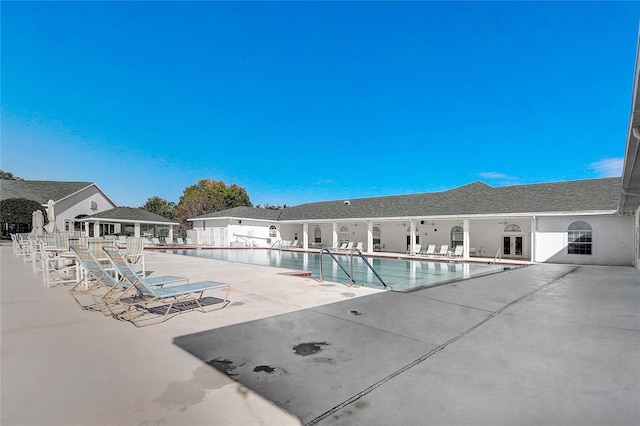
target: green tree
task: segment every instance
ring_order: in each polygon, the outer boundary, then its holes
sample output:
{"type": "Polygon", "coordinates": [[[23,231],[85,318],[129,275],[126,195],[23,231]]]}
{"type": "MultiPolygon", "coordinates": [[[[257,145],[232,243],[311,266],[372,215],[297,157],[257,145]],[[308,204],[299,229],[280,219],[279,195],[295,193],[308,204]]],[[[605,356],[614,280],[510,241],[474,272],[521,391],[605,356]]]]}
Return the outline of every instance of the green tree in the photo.
{"type": "Polygon", "coordinates": [[[33,213],[36,210],[42,210],[46,219],[46,210],[39,202],[21,198],[10,198],[0,201],[0,219],[3,235],[14,232],[30,232],[32,227],[33,213]]]}
{"type": "Polygon", "coordinates": [[[245,189],[235,184],[227,186],[224,182],[208,179],[201,179],[194,185],[185,188],[178,204],[175,209],[175,219],[182,224],[186,224],[186,219],[218,211],[241,206],[253,206],[245,189]]]}
{"type": "Polygon", "coordinates": [[[148,199],[142,208],[147,211],[157,214],[170,219],[173,219],[175,214],[176,204],[164,199],[157,196],[153,196],[148,199]]]}
{"type": "Polygon", "coordinates": [[[11,173],[0,170],[0,179],[9,180],[23,180],[22,178],[16,177],[11,173]]]}

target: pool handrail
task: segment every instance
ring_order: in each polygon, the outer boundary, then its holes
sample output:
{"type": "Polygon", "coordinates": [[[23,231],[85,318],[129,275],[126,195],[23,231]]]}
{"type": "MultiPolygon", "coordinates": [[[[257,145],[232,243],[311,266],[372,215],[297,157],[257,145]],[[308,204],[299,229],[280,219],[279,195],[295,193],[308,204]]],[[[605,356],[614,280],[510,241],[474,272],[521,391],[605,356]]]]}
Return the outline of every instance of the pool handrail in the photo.
{"type": "Polygon", "coordinates": [[[319,261],[320,267],[320,281],[322,282],[324,281],[323,276],[323,266],[322,259],[323,255],[325,252],[330,255],[330,256],[336,263],[340,268],[348,277],[350,280],[352,284],[356,284],[352,277],[353,273],[349,274],[346,270],[340,263],[332,252],[327,248],[322,248],[320,251],[320,257],[319,261]]]}
{"type": "Polygon", "coordinates": [[[383,279],[380,276],[377,272],[368,261],[366,258],[358,248],[354,248],[351,250],[350,257],[350,264],[351,276],[353,276],[353,256],[354,252],[357,252],[360,257],[364,262],[367,266],[374,274],[383,285],[386,289],[387,286],[383,279]]]}

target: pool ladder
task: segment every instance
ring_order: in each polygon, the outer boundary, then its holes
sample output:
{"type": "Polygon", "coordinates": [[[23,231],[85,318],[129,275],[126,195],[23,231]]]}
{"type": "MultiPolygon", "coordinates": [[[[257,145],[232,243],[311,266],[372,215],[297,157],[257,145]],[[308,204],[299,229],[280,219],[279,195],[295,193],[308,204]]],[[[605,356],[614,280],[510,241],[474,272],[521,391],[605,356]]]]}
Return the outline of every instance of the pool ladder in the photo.
{"type": "Polygon", "coordinates": [[[367,266],[374,274],[384,287],[388,287],[384,281],[371,265],[366,258],[359,249],[355,248],[350,250],[350,272],[347,271],[330,250],[326,248],[322,248],[320,252],[320,282],[324,281],[323,276],[323,254],[327,253],[340,268],[350,280],[351,282],[350,286],[357,284],[353,278],[353,257],[354,253],[357,253],[367,266]]]}

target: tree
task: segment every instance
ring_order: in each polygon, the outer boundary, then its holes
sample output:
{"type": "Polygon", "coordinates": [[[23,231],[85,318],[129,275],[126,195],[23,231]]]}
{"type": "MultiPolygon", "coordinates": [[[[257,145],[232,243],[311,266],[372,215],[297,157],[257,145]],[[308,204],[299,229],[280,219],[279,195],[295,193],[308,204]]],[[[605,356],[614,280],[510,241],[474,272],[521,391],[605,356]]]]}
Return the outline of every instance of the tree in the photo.
{"type": "Polygon", "coordinates": [[[178,204],[175,209],[175,219],[182,224],[186,224],[186,219],[218,211],[241,206],[253,206],[245,189],[235,184],[227,186],[224,182],[207,179],[201,179],[194,185],[185,188],[178,204]]]}
{"type": "Polygon", "coordinates": [[[153,196],[148,199],[142,208],[147,211],[157,214],[170,219],[173,219],[175,214],[176,204],[173,202],[168,201],[157,196],[153,196]]]}
{"type": "Polygon", "coordinates": [[[0,170],[0,179],[9,180],[23,180],[22,178],[16,177],[11,173],[0,170]]]}
{"type": "Polygon", "coordinates": [[[46,217],[46,211],[40,203],[31,200],[20,198],[10,198],[0,201],[0,221],[2,224],[2,231],[3,235],[15,232],[28,232],[32,229],[33,212],[40,209],[46,217]]]}

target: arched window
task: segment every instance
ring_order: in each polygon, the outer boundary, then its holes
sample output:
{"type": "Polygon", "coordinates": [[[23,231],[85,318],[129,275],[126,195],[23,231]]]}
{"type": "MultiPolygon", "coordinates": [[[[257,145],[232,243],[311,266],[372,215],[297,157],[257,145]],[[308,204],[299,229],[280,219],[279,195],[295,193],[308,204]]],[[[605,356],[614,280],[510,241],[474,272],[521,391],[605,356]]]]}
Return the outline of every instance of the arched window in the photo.
{"type": "Polygon", "coordinates": [[[321,233],[321,229],[318,227],[316,227],[314,231],[314,242],[317,243],[321,243],[322,241],[321,233]]]}
{"type": "Polygon", "coordinates": [[[344,226],[342,226],[339,231],[338,236],[339,242],[349,242],[350,240],[350,236],[349,232],[348,227],[344,226]]]}
{"type": "Polygon", "coordinates": [[[522,232],[520,226],[516,224],[510,224],[506,226],[504,230],[505,233],[510,232],[522,232]]]}
{"type": "Polygon", "coordinates": [[[381,238],[380,237],[380,228],[378,227],[373,227],[373,233],[372,231],[373,236],[373,240],[374,248],[376,245],[380,245],[381,238]]]}
{"type": "Polygon", "coordinates": [[[269,236],[270,238],[274,238],[277,237],[277,229],[275,225],[271,225],[269,229],[269,236]]]}
{"type": "Polygon", "coordinates": [[[451,230],[451,247],[453,250],[456,246],[464,244],[463,243],[463,238],[464,233],[463,231],[463,227],[459,226],[454,226],[451,230]]]}
{"type": "Polygon", "coordinates": [[[568,254],[591,255],[592,253],[592,228],[586,221],[575,221],[568,226],[568,254]]]}

